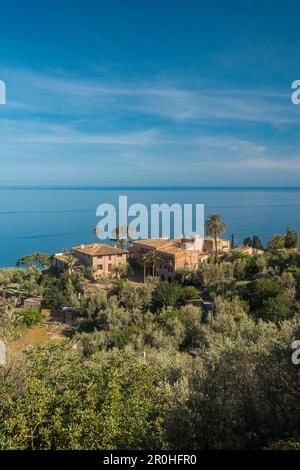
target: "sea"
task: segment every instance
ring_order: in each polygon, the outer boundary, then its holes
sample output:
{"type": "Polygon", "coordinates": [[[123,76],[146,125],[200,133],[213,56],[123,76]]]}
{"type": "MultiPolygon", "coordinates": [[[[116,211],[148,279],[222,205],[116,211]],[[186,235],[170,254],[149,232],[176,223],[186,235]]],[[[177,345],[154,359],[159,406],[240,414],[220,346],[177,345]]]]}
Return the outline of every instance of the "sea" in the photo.
{"type": "Polygon", "coordinates": [[[56,253],[77,245],[98,242],[94,229],[99,219],[96,214],[96,210],[99,205],[105,203],[113,204],[117,210],[119,196],[128,196],[128,204],[141,203],[148,207],[152,204],[204,204],[205,216],[217,212],[221,214],[227,227],[224,237],[230,238],[234,233],[235,242],[241,244],[246,236],[258,235],[266,245],[272,235],[285,232],[287,226],[300,230],[300,188],[283,187],[279,188],[243,187],[62,187],[0,187],[0,267],[15,266],[16,261],[23,255],[35,252],[56,253]]]}

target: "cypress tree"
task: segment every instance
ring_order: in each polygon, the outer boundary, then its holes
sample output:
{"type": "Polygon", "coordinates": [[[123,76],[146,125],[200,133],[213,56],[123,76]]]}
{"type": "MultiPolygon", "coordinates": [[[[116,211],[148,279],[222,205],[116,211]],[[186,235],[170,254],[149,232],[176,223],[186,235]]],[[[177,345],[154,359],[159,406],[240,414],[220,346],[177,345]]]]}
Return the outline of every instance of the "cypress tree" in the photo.
{"type": "Polygon", "coordinates": [[[297,229],[291,230],[289,226],[288,226],[286,230],[285,241],[285,248],[293,248],[297,247],[298,243],[298,234],[297,229]]]}
{"type": "Polygon", "coordinates": [[[233,249],[235,248],[235,240],[234,235],[232,232],[231,239],[231,245],[230,243],[231,249],[233,249]]]}
{"type": "Polygon", "coordinates": [[[264,250],[264,248],[263,244],[261,240],[257,235],[253,235],[253,240],[252,244],[253,248],[261,250],[264,250]]]}

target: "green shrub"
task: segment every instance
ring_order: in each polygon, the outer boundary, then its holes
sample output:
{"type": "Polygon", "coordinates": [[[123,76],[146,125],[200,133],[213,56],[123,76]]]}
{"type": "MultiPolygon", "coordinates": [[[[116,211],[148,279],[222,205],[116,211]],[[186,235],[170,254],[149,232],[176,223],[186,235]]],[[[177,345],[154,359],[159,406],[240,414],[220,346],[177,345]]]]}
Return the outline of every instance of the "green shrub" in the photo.
{"type": "Polygon", "coordinates": [[[199,293],[198,289],[194,286],[187,286],[183,288],[184,292],[184,296],[186,301],[190,300],[199,299],[200,296],[199,293]]]}
{"type": "Polygon", "coordinates": [[[32,308],[28,308],[24,310],[19,314],[19,322],[27,326],[30,326],[41,323],[43,321],[43,317],[42,313],[38,312],[32,308]]]}
{"type": "Polygon", "coordinates": [[[165,307],[175,307],[180,304],[184,302],[184,291],[182,287],[177,283],[170,283],[167,281],[161,281],[156,288],[153,293],[152,300],[152,308],[154,312],[155,312],[165,307]]]}

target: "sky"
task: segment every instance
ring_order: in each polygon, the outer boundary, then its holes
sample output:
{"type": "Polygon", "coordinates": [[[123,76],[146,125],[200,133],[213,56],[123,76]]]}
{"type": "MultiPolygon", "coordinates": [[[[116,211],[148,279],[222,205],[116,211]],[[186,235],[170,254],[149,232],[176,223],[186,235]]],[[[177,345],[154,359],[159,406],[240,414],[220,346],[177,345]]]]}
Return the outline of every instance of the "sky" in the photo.
{"type": "Polygon", "coordinates": [[[80,185],[107,186],[111,185],[254,186],[300,186],[300,106],[291,103],[291,83],[300,78],[300,5],[298,1],[259,1],[128,0],[38,0],[17,1],[1,2],[0,53],[0,79],[6,83],[6,105],[0,105],[0,185],[80,185]]]}

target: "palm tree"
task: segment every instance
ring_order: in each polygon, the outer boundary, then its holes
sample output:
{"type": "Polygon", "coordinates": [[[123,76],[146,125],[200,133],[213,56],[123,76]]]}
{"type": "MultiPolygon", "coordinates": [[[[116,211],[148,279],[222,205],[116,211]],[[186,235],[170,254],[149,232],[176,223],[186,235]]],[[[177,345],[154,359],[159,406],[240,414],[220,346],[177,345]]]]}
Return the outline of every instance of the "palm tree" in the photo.
{"type": "MultiPolygon", "coordinates": [[[[127,248],[127,247],[132,239],[134,239],[135,235],[135,234],[132,228],[128,225],[116,225],[116,227],[113,231],[111,236],[110,241],[114,241],[119,248],[123,249],[127,248]]],[[[93,233],[98,239],[102,239],[103,228],[97,225],[92,228],[91,233],[93,233]]]]}
{"type": "Polygon", "coordinates": [[[212,213],[214,214],[210,214],[206,222],[205,223],[206,233],[214,239],[215,255],[215,262],[217,262],[218,256],[218,252],[217,241],[221,234],[226,230],[226,226],[221,215],[217,213],[212,213]]]}
{"type": "Polygon", "coordinates": [[[72,255],[68,255],[67,257],[66,255],[67,263],[67,267],[70,274],[71,275],[72,275],[78,262],[77,258],[72,255]]]}
{"type": "Polygon", "coordinates": [[[144,280],[145,282],[146,274],[146,267],[149,265],[153,266],[152,267],[152,272],[153,278],[155,275],[155,267],[157,262],[161,259],[159,253],[158,253],[154,251],[150,251],[144,255],[142,259],[143,260],[144,272],[144,280]]]}
{"type": "Polygon", "coordinates": [[[151,253],[151,255],[150,260],[152,264],[152,276],[155,277],[155,269],[156,265],[161,259],[161,258],[158,252],[154,251],[149,253],[151,253]]]}
{"type": "Polygon", "coordinates": [[[117,225],[112,234],[112,238],[110,238],[111,241],[115,241],[118,247],[122,249],[126,248],[129,242],[134,238],[134,234],[133,231],[129,225],[117,225]]]}
{"type": "Polygon", "coordinates": [[[150,261],[151,257],[151,252],[149,252],[144,255],[143,255],[142,259],[143,267],[143,279],[145,283],[146,275],[146,269],[149,264],[150,264],[151,260],[150,261]]]}
{"type": "Polygon", "coordinates": [[[283,249],[285,246],[285,237],[286,236],[277,234],[272,237],[268,245],[269,250],[274,250],[283,249]]]}
{"type": "Polygon", "coordinates": [[[128,277],[131,273],[131,268],[129,264],[122,265],[118,265],[116,264],[112,266],[112,271],[115,276],[117,280],[123,279],[127,279],[128,277]]]}

